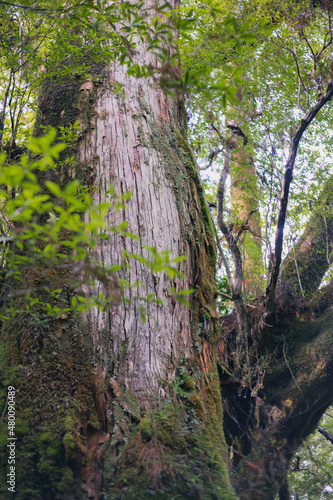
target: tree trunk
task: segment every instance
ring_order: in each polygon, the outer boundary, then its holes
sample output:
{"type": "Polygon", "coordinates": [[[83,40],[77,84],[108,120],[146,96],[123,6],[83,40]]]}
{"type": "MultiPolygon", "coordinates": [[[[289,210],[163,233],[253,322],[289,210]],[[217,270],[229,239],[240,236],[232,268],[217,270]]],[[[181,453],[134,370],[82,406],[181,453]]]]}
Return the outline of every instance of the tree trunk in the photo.
{"type": "Polygon", "coordinates": [[[239,146],[238,150],[233,155],[233,165],[231,169],[231,200],[234,224],[239,228],[243,224],[247,224],[247,231],[243,233],[241,244],[241,248],[243,255],[243,265],[244,269],[243,286],[244,293],[256,298],[258,298],[262,295],[264,286],[263,279],[263,260],[261,236],[260,217],[258,209],[259,198],[255,165],[251,157],[246,151],[245,146],[239,146]]]}
{"type": "Polygon", "coordinates": [[[227,123],[228,134],[232,134],[230,140],[235,147],[231,155],[230,169],[231,179],[231,184],[230,188],[231,196],[232,222],[234,226],[233,232],[241,231],[242,235],[238,244],[242,253],[243,273],[243,279],[242,288],[244,295],[257,299],[263,294],[264,284],[263,277],[264,273],[259,206],[259,193],[257,175],[254,160],[255,152],[247,137],[250,118],[249,111],[244,109],[243,89],[239,87],[237,91],[238,105],[229,106],[228,115],[233,118],[227,123]]]}
{"type": "MultiPolygon", "coordinates": [[[[113,234],[108,240],[97,240],[95,255],[106,267],[124,263],[127,252],[148,259],[150,254],[145,247],[155,247],[159,252],[170,251],[172,258],[184,254],[187,260],[178,265],[183,275],[170,280],[165,273],[156,274],[138,259],[131,259],[129,267],[124,267],[118,276],[130,282],[125,301],[106,313],[95,309],[80,318],[47,319],[26,314],[19,323],[8,322],[3,325],[2,342],[7,358],[2,374],[4,383],[16,386],[18,448],[17,475],[17,499],[38,498],[92,499],[105,498],[219,498],[225,500],[235,498],[228,481],[226,449],[222,425],[222,412],[216,364],[216,342],[219,333],[215,310],[215,257],[214,234],[202,187],[186,137],[186,117],[181,93],[173,97],[168,96],[159,88],[151,88],[149,80],[129,78],[124,67],[114,65],[97,71],[88,82],[48,82],[40,98],[40,115],[37,125],[65,126],[78,120],[82,130],[75,149],[76,168],[57,171],[57,182],[63,183],[70,178],[77,178],[93,192],[97,201],[105,201],[110,184],[119,194],[132,193],[120,212],[109,211],[108,220],[111,226],[126,220],[129,232],[139,235],[139,241],[113,234]],[[194,288],[190,308],[177,301],[171,287],[178,291],[194,288]],[[164,303],[149,303],[145,323],[140,316],[142,299],[149,294],[164,303]],[[115,94],[115,82],[123,84],[123,91],[115,94]]],[[[60,298],[68,305],[73,295],[77,276],[68,274],[67,270],[51,266],[45,269],[32,269],[22,276],[23,289],[32,281],[63,290],[60,298]]],[[[153,58],[139,43],[136,62],[148,64],[153,58]]],[[[109,293],[107,287],[97,283],[87,294],[109,293]]]]}
{"type": "Polygon", "coordinates": [[[278,497],[285,500],[290,498],[287,480],[288,467],[291,459],[306,437],[314,431],[325,410],[333,402],[333,351],[331,342],[333,318],[332,309],[333,297],[332,284],[317,290],[329,266],[328,254],[332,248],[333,238],[332,224],[333,218],[332,207],[333,185],[330,178],[313,208],[313,213],[305,231],[295,249],[285,260],[282,267],[281,281],[277,290],[277,309],[274,321],[261,327],[260,318],[263,305],[247,311],[252,334],[248,341],[248,352],[236,357],[235,349],[237,322],[235,317],[224,318],[220,352],[220,379],[225,414],[224,418],[227,441],[233,447],[234,453],[232,481],[240,499],[255,500],[259,495],[268,500],[278,497]],[[306,296],[301,296],[299,279],[302,283],[306,296]],[[298,274],[295,267],[295,258],[298,264],[298,274]]]}

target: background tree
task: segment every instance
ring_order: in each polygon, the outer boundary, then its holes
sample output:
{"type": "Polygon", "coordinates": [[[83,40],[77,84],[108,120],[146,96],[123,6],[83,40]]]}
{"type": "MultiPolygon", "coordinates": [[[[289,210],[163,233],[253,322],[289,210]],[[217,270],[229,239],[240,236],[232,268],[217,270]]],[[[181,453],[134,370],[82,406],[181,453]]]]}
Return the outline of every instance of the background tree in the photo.
{"type": "Polygon", "coordinates": [[[292,498],[301,498],[307,495],[309,499],[328,498],[332,495],[332,476],[330,470],[330,457],[332,453],[332,417],[330,412],[326,412],[321,420],[316,432],[307,439],[301,448],[297,453],[294,461],[292,462],[289,474],[292,496],[292,498]]]}
{"type": "MultiPolygon", "coordinates": [[[[198,9],[196,16],[210,19],[197,25],[197,38],[183,40],[184,63],[209,73],[210,85],[189,102],[195,118],[191,129],[194,145],[200,143],[203,159],[222,152],[220,178],[217,188],[217,222],[221,232],[218,236],[222,263],[229,265],[229,287],[235,313],[222,320],[222,333],[220,345],[220,374],[227,441],[231,447],[233,483],[240,498],[287,498],[291,497],[285,477],[292,456],[304,438],[313,432],[322,413],[332,403],[332,395],[328,387],[331,382],[332,350],[330,346],[331,325],[330,301],[331,285],[320,289],[325,273],[329,272],[332,247],[332,180],[330,162],[316,154],[317,143],[315,137],[319,133],[323,140],[331,119],[330,102],[332,95],[329,48],[332,42],[330,6],[326,4],[317,9],[301,3],[284,3],[278,11],[275,5],[264,2],[261,10],[243,2],[236,13],[243,29],[249,26],[247,43],[238,48],[232,41],[229,48],[223,45],[223,20],[232,5],[213,4],[211,13],[198,9]],[[240,243],[242,234],[249,229],[250,209],[241,226],[235,218],[230,219],[227,176],[234,155],[237,159],[237,149],[251,161],[254,147],[256,154],[258,203],[261,207],[261,223],[266,245],[267,286],[259,303],[245,304],[249,299],[242,291],[247,262],[243,261],[240,243]],[[230,128],[230,115],[221,106],[217,78],[229,65],[240,70],[233,75],[242,81],[242,97],[233,105],[235,116],[230,128]],[[284,232],[290,233],[290,252],[283,250],[284,232]],[[308,209],[310,214],[308,222],[305,216],[308,209]],[[318,190],[318,179],[323,188],[318,190]]],[[[243,183],[245,196],[249,187],[243,183]]]]}

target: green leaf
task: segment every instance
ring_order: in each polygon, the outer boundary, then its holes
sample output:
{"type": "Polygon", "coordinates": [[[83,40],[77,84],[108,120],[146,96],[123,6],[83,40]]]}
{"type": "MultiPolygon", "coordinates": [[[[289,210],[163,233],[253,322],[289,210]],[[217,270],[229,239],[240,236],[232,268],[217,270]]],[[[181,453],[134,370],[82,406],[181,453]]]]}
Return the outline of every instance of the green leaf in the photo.
{"type": "Polygon", "coordinates": [[[62,195],[62,194],[61,190],[59,186],[53,182],[49,181],[46,181],[45,184],[46,186],[52,194],[58,197],[61,197],[62,195]]]}

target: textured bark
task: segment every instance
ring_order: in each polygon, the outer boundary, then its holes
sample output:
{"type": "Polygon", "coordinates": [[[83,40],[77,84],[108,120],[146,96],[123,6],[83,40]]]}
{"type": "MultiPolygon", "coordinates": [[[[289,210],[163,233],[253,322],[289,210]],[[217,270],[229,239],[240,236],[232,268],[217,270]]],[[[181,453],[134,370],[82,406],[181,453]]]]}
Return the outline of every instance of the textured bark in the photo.
{"type": "MultiPolygon", "coordinates": [[[[176,99],[166,97],[162,90],[151,88],[148,81],[127,77],[125,68],[114,67],[104,73],[104,87],[84,90],[84,101],[92,94],[94,103],[88,111],[86,117],[81,115],[82,139],[79,150],[79,161],[88,171],[87,182],[98,185],[97,200],[104,201],[111,184],[119,194],[132,193],[131,198],[121,212],[109,214],[110,227],[126,221],[130,232],[141,237],[140,241],[121,238],[117,235],[99,246],[95,255],[108,267],[115,264],[122,264],[124,250],[149,259],[149,254],[142,246],[155,247],[159,252],[172,250],[171,257],[186,255],[187,261],[180,266],[185,278],[175,278],[174,285],[177,290],[188,289],[194,286],[194,278],[190,270],[192,264],[189,246],[182,236],[181,228],[191,224],[188,203],[174,189],[170,162],[181,164],[179,156],[176,129],[183,126],[180,105],[176,99]],[[124,84],[125,100],[121,94],[114,95],[113,80],[124,84]],[[179,209],[183,217],[180,221],[179,209]]],[[[117,364],[125,342],[126,348],[122,365],[122,380],[127,388],[144,401],[151,395],[155,397],[159,391],[159,380],[172,380],[180,357],[193,358],[193,346],[191,339],[189,309],[177,303],[170,293],[170,281],[165,273],[153,276],[147,267],[136,262],[122,276],[132,285],[136,282],[141,281],[139,288],[131,288],[126,297],[133,302],[113,313],[105,314],[95,310],[89,320],[96,349],[99,353],[102,371],[107,370],[103,358],[106,351],[117,364]],[[153,292],[154,297],[166,301],[163,305],[150,304],[146,324],[140,319],[139,302],[134,295],[144,296],[153,292]],[[110,339],[105,345],[100,333],[106,330],[110,339]]],[[[190,189],[184,178],[184,188],[190,189]]]]}
{"type": "MultiPolygon", "coordinates": [[[[126,220],[129,231],[140,236],[140,241],[115,237],[99,246],[95,255],[107,265],[122,263],[123,250],[150,258],[143,246],[156,247],[158,251],[172,250],[172,256],[185,255],[188,259],[179,267],[185,278],[175,278],[172,284],[165,274],[155,275],[143,265],[135,261],[122,276],[132,285],[138,281],[142,282],[138,288],[129,289],[127,297],[131,302],[108,314],[94,310],[88,319],[98,366],[110,401],[117,397],[127,418],[140,418],[140,409],[149,404],[150,411],[160,409],[173,392],[172,385],[180,365],[190,367],[191,374],[214,370],[210,343],[214,335],[214,326],[209,317],[214,310],[214,290],[212,285],[215,250],[207,211],[194,161],[185,139],[185,115],[181,99],[166,97],[162,90],[151,88],[147,80],[135,80],[126,76],[125,68],[114,67],[105,71],[103,87],[96,89],[93,100],[96,105],[89,110],[86,117],[81,115],[83,138],[79,151],[80,163],[94,168],[89,173],[89,182],[98,186],[98,201],[104,200],[110,183],[121,193],[131,192],[132,196],[122,212],[109,214],[110,226],[126,220]],[[198,288],[197,297],[193,298],[192,311],[176,301],[169,290],[171,285],[178,289],[198,288]],[[145,296],[149,293],[164,301],[163,305],[149,304],[146,324],[141,320],[139,310],[140,304],[135,295],[145,296]],[[114,95],[112,87],[113,80],[124,84],[125,100],[120,94],[114,95]],[[194,337],[202,327],[207,331],[203,335],[211,340],[197,339],[198,345],[194,345],[194,337]],[[135,409],[128,406],[128,393],[140,403],[135,409]],[[202,219],[205,215],[206,210],[206,228],[202,219]]],[[[106,474],[104,492],[108,492],[115,480],[112,476],[120,470],[116,462],[117,449],[127,437],[117,413],[109,408],[108,430],[112,437],[105,453],[105,462],[113,473],[106,474]]],[[[83,100],[94,94],[94,89],[89,89],[83,100]]],[[[129,496],[139,497],[136,489],[129,496]]],[[[148,492],[140,492],[144,499],[148,492]]],[[[164,492],[166,499],[171,493],[164,492]]],[[[122,486],[127,490],[126,481],[122,486]]]]}

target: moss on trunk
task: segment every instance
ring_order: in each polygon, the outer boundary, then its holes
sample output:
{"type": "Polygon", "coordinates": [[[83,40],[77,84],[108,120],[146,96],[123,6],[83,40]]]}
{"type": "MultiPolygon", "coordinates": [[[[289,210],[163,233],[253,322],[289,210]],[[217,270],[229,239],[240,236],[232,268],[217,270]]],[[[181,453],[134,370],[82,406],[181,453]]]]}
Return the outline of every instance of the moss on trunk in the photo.
{"type": "MultiPolygon", "coordinates": [[[[190,316],[192,337],[191,357],[178,353],[171,361],[175,375],[174,380],[159,380],[160,392],[152,399],[140,399],[126,387],[121,375],[129,347],[125,340],[117,360],[108,349],[109,332],[98,332],[99,341],[104,350],[105,372],[101,368],[101,361],[94,345],[88,319],[81,317],[48,318],[38,308],[16,322],[5,322],[2,329],[1,346],[6,359],[1,372],[3,402],[7,384],[15,385],[17,392],[18,446],[17,491],[17,499],[48,498],[82,499],[87,498],[161,498],[235,499],[228,478],[226,445],[224,437],[221,401],[216,364],[216,347],[219,330],[215,310],[215,265],[216,255],[213,227],[194,159],[186,138],[184,124],[184,109],[180,107],[181,120],[172,119],[172,124],[159,120],[150,125],[151,135],[139,139],[158,152],[175,195],[183,240],[189,251],[190,286],[197,291],[191,296],[190,316]]],[[[68,124],[82,116],[88,127],[78,141],[89,135],[89,107],[83,105],[78,84],[53,84],[41,98],[42,107],[39,124],[56,126],[68,124]]],[[[39,284],[34,293],[41,297],[44,284],[50,289],[61,288],[61,304],[69,305],[73,294],[75,277],[56,267],[43,270],[37,269],[22,276],[21,289],[26,289],[31,282],[39,284]]],[[[92,167],[78,163],[76,177],[87,181],[92,167]]],[[[64,184],[73,173],[58,171],[59,183],[64,184]]],[[[1,444],[5,446],[6,426],[2,424],[1,444]]],[[[96,91],[83,98],[96,101],[96,91]]],[[[173,307],[172,299],[164,307],[173,307]]],[[[7,463],[3,461],[3,478],[7,463]]],[[[7,494],[3,483],[3,494],[7,494]]]]}

